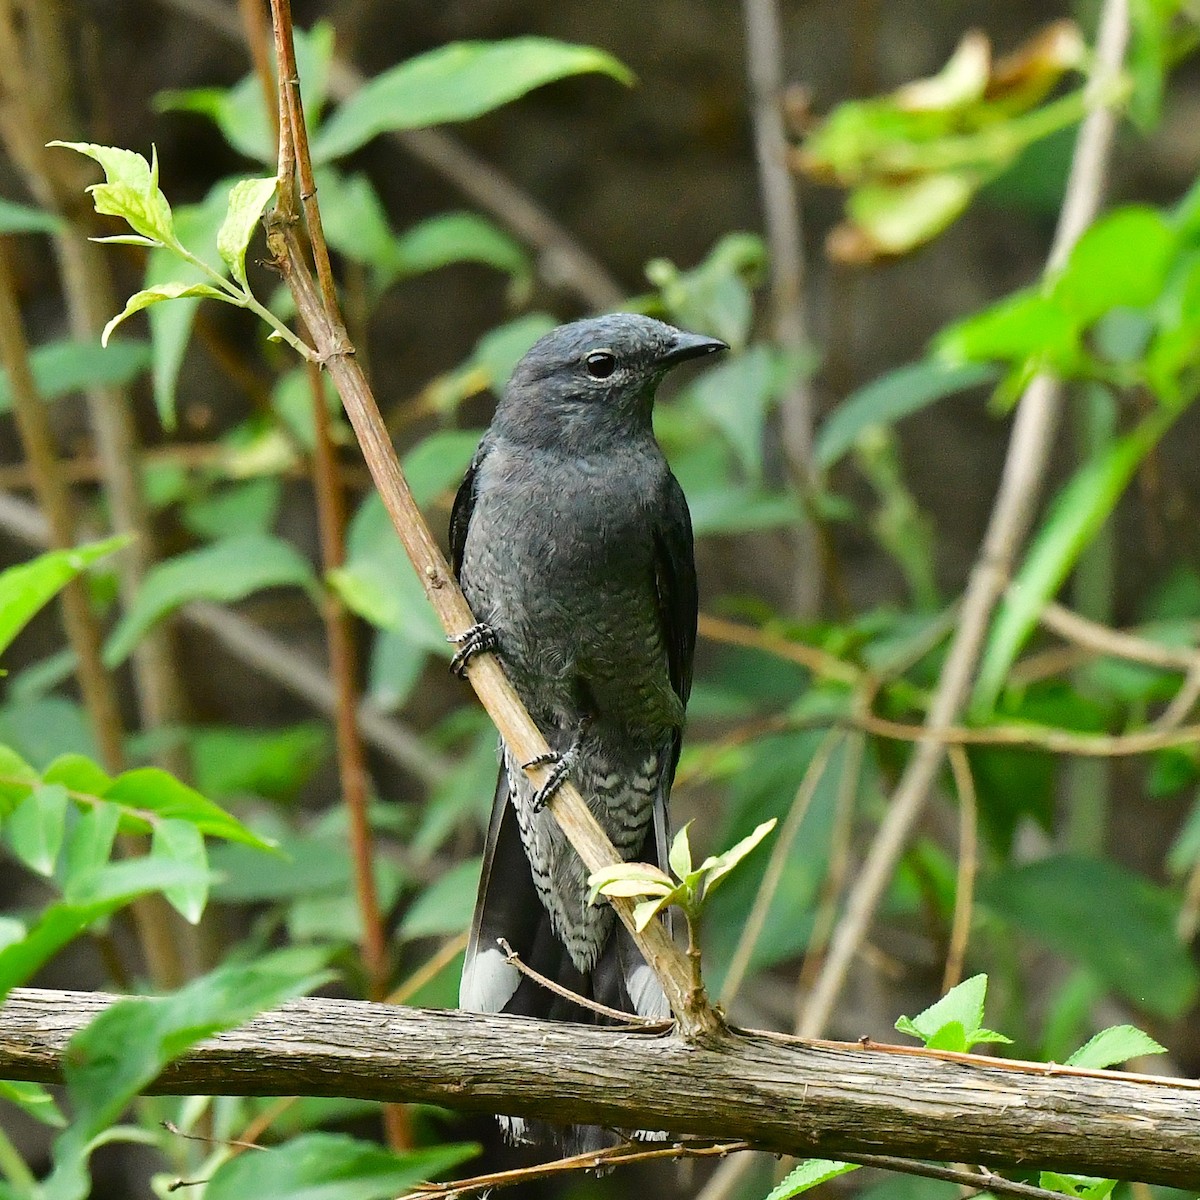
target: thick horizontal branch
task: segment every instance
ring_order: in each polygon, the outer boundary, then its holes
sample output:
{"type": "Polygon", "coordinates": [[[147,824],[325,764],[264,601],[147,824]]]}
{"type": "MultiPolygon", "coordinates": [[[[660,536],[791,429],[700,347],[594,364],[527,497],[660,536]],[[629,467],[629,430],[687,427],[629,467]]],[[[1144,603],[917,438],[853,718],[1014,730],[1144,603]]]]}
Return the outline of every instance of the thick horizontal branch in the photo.
{"type": "MultiPolygon", "coordinates": [[[[202,1044],[168,1068],[150,1090],[162,1094],[309,1095],[436,1103],[460,1109],[744,1140],[781,1152],[828,1156],[871,1154],[986,1164],[996,1168],[1045,1168],[1193,1188],[1200,1186],[1200,1085],[1190,1082],[841,1043],[803,1041],[745,1032],[697,1045],[660,1033],[310,998],[295,1001],[202,1044]]],[[[116,998],[99,994],[17,989],[0,1008],[0,1079],[57,1083],[68,1038],[116,998]]]]}

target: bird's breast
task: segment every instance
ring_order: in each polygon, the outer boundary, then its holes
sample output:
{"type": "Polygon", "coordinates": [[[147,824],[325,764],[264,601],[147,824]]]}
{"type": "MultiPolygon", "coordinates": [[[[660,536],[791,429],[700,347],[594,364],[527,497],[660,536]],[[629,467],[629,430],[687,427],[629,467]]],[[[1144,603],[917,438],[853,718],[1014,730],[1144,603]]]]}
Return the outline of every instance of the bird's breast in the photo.
{"type": "Polygon", "coordinates": [[[581,706],[580,687],[588,693],[587,700],[606,712],[621,707],[632,720],[659,718],[678,703],[669,685],[664,644],[654,585],[653,498],[662,459],[630,464],[519,453],[501,446],[481,464],[474,507],[464,549],[463,583],[474,613],[497,631],[502,656],[527,704],[559,712],[564,720],[581,706]]]}

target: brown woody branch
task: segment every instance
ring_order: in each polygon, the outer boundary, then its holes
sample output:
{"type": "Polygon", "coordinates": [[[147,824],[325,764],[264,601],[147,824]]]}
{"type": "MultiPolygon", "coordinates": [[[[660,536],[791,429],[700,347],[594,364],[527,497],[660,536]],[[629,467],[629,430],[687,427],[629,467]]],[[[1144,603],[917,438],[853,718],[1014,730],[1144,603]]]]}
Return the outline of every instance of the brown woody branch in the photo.
{"type": "MultiPolygon", "coordinates": [[[[303,127],[288,0],[272,0],[272,13],[280,64],[281,164],[290,159],[286,146],[294,147],[308,233],[321,279],[320,290],[309,269],[293,216],[291,179],[281,180],[281,207],[268,220],[268,245],[274,261],[291,290],[299,317],[315,343],[315,358],[330,374],[352,425],[378,491],[426,593],[449,638],[456,639],[474,624],[473,616],[408,487],[369,384],[357,362],[341,316],[327,262],[303,127]]],[[[635,928],[632,899],[612,899],[613,906],[660,980],[682,1032],[689,1038],[718,1037],[724,1025],[701,989],[693,987],[689,965],[660,920],[639,931],[635,928]]],[[[494,656],[482,653],[469,662],[466,675],[516,760],[527,763],[547,754],[547,745],[494,656]]],[[[590,872],[620,862],[619,856],[575,788],[568,782],[557,791],[548,808],[590,872]]],[[[536,782],[543,781],[547,768],[539,766],[531,771],[536,782]]]]}
{"type": "MultiPolygon", "coordinates": [[[[1200,1083],[873,1045],[804,1040],[742,1031],[714,1044],[689,1044],[660,1034],[512,1017],[392,1007],[361,1002],[309,998],[294,1001],[200,1045],[170,1065],[149,1090],[159,1094],[315,1095],[435,1103],[465,1110],[670,1131],[705,1138],[740,1138],[774,1151],[839,1158],[872,1155],[983,1163],[995,1168],[1041,1168],[1193,1188],[1200,1186],[1200,1083]]],[[[100,994],[16,989],[0,1009],[0,1078],[59,1083],[67,1040],[117,998],[100,994]]]]}

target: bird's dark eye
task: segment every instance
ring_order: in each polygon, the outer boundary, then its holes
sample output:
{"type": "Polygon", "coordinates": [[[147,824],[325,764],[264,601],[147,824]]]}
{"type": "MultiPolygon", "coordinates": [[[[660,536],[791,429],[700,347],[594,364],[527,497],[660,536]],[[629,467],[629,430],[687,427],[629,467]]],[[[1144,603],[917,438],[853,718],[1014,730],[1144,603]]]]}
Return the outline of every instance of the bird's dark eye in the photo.
{"type": "Polygon", "coordinates": [[[615,356],[610,352],[601,350],[589,353],[585,359],[585,363],[588,374],[595,379],[607,379],[614,373],[617,363],[615,356]]]}

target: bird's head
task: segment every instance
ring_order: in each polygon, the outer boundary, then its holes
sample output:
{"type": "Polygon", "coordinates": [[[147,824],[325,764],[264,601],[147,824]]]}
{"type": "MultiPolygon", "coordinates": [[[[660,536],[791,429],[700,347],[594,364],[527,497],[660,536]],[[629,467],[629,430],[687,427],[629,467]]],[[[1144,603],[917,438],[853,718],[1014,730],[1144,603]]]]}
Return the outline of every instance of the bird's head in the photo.
{"type": "Polygon", "coordinates": [[[638,314],[618,313],[577,321],[557,327],[537,341],[516,366],[496,416],[506,430],[538,442],[585,441],[633,430],[649,432],[655,390],[665,374],[679,363],[729,348],[722,340],[682,331],[655,319],[638,314]]]}

